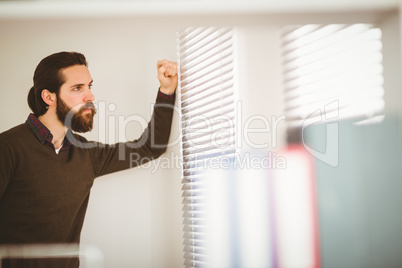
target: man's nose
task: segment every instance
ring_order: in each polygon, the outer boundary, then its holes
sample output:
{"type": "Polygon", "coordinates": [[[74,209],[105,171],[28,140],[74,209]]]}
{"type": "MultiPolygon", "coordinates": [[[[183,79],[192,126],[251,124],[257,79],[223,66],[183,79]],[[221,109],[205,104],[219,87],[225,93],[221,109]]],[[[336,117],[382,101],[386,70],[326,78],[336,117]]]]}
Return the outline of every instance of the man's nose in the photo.
{"type": "Polygon", "coordinates": [[[91,90],[88,89],[85,95],[85,97],[84,101],[87,102],[93,102],[95,100],[95,96],[94,95],[91,91],[91,90]]]}

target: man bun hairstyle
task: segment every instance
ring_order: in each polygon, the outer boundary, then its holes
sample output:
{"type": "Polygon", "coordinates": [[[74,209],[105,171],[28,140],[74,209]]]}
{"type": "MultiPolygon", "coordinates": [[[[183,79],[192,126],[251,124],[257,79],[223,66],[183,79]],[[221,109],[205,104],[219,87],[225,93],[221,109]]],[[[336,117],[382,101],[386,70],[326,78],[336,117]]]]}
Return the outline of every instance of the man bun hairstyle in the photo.
{"type": "Polygon", "coordinates": [[[41,60],[35,70],[33,78],[33,85],[28,94],[28,105],[36,117],[40,116],[46,113],[48,106],[43,100],[41,95],[43,90],[47,89],[49,92],[59,94],[60,87],[65,83],[65,79],[61,72],[66,68],[76,65],[83,65],[88,66],[85,56],[83,54],[76,52],[60,52],[48,56],[41,60]]]}

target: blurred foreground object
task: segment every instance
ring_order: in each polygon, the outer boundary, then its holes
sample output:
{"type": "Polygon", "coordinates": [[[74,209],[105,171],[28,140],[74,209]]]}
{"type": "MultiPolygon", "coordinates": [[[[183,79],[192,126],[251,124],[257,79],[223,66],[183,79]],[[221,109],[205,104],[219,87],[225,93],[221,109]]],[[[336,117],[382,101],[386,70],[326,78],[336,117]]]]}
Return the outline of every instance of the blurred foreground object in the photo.
{"type": "Polygon", "coordinates": [[[337,122],[338,126],[337,141],[326,139],[328,132],[327,124],[312,125],[304,130],[305,145],[319,151],[326,147],[328,143],[338,142],[338,165],[333,167],[318,159],[315,160],[320,239],[321,261],[322,267],[328,268],[351,267],[357,268],[402,267],[402,162],[400,122],[397,116],[388,115],[381,123],[362,125],[356,125],[352,120],[337,122]]]}
{"type": "Polygon", "coordinates": [[[35,259],[39,260],[44,259],[58,259],[80,257],[80,267],[91,268],[99,268],[103,267],[104,259],[103,255],[99,249],[93,246],[87,245],[59,244],[32,244],[30,245],[16,245],[0,246],[0,267],[2,267],[2,260],[27,259],[31,260],[35,259]]]}

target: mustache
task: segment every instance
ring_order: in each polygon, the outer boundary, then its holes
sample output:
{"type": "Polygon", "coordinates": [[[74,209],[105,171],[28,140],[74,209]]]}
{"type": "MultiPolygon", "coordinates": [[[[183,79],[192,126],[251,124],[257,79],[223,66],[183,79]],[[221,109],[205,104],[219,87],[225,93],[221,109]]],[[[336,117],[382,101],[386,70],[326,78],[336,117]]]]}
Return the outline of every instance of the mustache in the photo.
{"type": "Polygon", "coordinates": [[[91,102],[89,103],[87,103],[80,108],[79,110],[80,111],[78,112],[83,111],[87,109],[90,109],[94,112],[96,112],[96,108],[94,104],[91,102]]]}

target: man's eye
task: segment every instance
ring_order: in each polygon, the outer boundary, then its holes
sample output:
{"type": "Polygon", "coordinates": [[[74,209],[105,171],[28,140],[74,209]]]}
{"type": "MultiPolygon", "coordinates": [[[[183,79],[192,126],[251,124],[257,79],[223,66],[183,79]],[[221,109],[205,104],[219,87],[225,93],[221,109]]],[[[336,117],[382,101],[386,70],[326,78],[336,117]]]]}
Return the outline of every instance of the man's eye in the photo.
{"type": "Polygon", "coordinates": [[[92,83],[90,86],[89,84],[89,89],[92,89],[92,85],[93,87],[92,83]]]}

